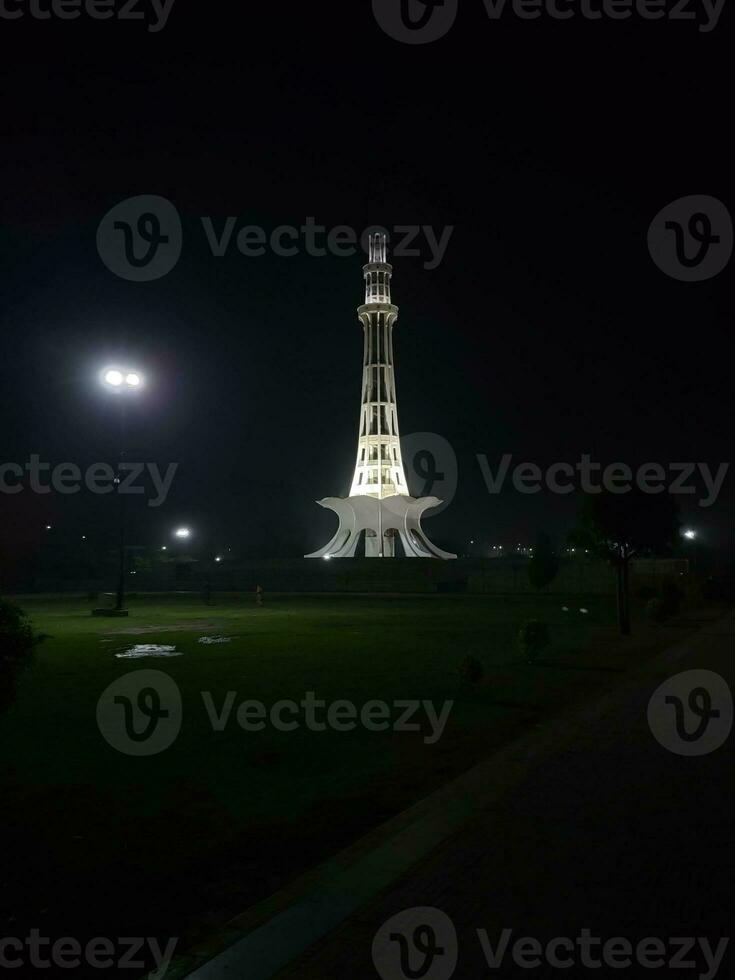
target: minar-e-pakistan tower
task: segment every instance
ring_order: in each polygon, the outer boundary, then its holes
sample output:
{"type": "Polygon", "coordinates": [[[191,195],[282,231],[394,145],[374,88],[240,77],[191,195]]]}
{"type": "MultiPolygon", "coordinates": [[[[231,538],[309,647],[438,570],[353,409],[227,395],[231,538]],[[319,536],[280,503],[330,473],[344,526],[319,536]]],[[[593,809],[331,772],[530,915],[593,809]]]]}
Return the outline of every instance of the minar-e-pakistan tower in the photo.
{"type": "Polygon", "coordinates": [[[339,518],[339,527],[331,542],[308,558],[333,558],[354,557],[361,535],[365,533],[365,557],[396,557],[396,538],[400,539],[406,557],[451,559],[457,557],[438,548],[428,540],[421,526],[421,515],[428,509],[438,506],[442,501],[433,496],[416,498],[410,496],[403,466],[398,424],[392,335],[399,311],[392,303],[390,288],[392,267],[387,261],[386,235],[377,234],[370,237],[369,262],[363,267],[366,286],[365,304],[357,309],[364,332],[362,399],[356,464],[349,498],[328,497],[318,501],[321,506],[333,510],[339,518]]]}

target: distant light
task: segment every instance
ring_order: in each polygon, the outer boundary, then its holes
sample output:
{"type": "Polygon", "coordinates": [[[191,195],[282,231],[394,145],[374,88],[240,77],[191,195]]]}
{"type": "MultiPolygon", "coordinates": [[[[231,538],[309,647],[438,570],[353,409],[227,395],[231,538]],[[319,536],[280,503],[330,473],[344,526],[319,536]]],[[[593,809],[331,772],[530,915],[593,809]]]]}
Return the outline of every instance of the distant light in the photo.
{"type": "Polygon", "coordinates": [[[185,527],[180,527],[175,532],[175,536],[180,539],[188,539],[191,535],[190,529],[185,527]]]}
{"type": "Polygon", "coordinates": [[[86,535],[83,535],[82,538],[82,540],[86,540],[86,535]]]}
{"type": "Polygon", "coordinates": [[[162,546],[161,551],[165,551],[167,550],[167,546],[162,546]]]}
{"type": "Polygon", "coordinates": [[[688,540],[692,540],[696,539],[697,535],[696,531],[692,529],[688,529],[683,532],[683,536],[688,540]]]}
{"type": "Polygon", "coordinates": [[[132,373],[127,374],[125,380],[127,385],[131,387],[139,387],[142,382],[140,375],[134,372],[130,372],[132,373]]]}
{"type": "Polygon", "coordinates": [[[107,371],[104,376],[105,383],[114,387],[118,387],[122,384],[124,379],[122,374],[120,371],[112,369],[107,371]]]}
{"type": "Polygon", "coordinates": [[[52,529],[52,525],[46,525],[45,528],[47,531],[52,529]]]}
{"type": "Polygon", "coordinates": [[[324,557],[324,560],[331,560],[332,555],[326,555],[322,557],[324,557]]]}
{"type": "Polygon", "coordinates": [[[216,557],[215,558],[215,562],[220,563],[218,562],[222,562],[222,557],[218,556],[216,557]]]}

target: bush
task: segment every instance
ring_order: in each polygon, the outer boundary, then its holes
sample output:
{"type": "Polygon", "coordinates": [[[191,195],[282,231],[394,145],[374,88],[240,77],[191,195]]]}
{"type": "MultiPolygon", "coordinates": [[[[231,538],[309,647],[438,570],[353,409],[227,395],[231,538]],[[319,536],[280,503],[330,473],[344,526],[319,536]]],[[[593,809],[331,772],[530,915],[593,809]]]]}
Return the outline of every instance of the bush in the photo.
{"type": "Polygon", "coordinates": [[[17,678],[30,659],[30,655],[34,646],[42,640],[44,636],[36,635],[22,610],[12,602],[0,598],[0,710],[7,708],[12,701],[15,694],[17,678]]]}
{"type": "Polygon", "coordinates": [[[537,659],[541,652],[549,646],[551,641],[550,634],[547,624],[536,620],[532,620],[525,623],[521,628],[518,635],[518,646],[521,653],[528,662],[537,659]]]}
{"type": "Polygon", "coordinates": [[[458,670],[460,677],[463,681],[472,685],[478,685],[484,676],[484,668],[481,662],[475,657],[471,655],[467,655],[460,664],[458,670]]]}

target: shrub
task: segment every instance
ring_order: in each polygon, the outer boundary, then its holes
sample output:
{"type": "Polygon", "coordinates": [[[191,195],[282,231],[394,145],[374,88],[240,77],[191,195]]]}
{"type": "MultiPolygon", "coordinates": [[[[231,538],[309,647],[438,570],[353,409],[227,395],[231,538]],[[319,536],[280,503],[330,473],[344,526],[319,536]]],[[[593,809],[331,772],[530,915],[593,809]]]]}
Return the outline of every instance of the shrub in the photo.
{"type": "Polygon", "coordinates": [[[22,610],[17,605],[0,597],[0,710],[4,710],[13,700],[18,676],[30,659],[32,648],[43,639],[44,636],[36,635],[22,610]]]}
{"type": "Polygon", "coordinates": [[[481,662],[477,658],[472,655],[467,655],[460,664],[458,670],[461,680],[474,686],[480,683],[484,676],[484,668],[481,662]]]}
{"type": "Polygon", "coordinates": [[[521,653],[528,662],[537,659],[541,652],[550,645],[551,640],[547,624],[536,620],[532,620],[525,623],[521,628],[518,634],[518,646],[521,653]]]}

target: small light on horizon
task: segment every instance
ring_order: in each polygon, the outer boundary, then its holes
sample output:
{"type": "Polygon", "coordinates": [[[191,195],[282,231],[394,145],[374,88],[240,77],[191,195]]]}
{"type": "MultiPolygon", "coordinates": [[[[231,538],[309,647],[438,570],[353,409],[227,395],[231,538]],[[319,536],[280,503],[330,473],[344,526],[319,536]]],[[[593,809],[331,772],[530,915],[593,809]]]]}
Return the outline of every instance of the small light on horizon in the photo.
{"type": "Polygon", "coordinates": [[[695,540],[697,536],[697,532],[692,529],[686,529],[683,533],[684,537],[689,540],[695,540]]]}
{"type": "Polygon", "coordinates": [[[175,530],[175,536],[180,539],[187,539],[191,536],[191,532],[189,528],[185,527],[182,527],[175,530]]]}

